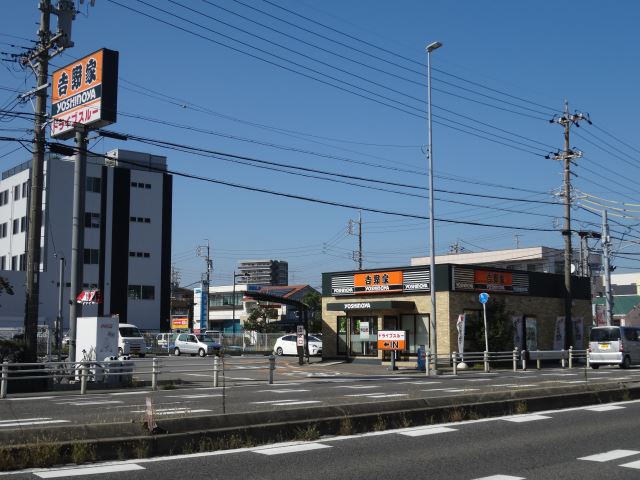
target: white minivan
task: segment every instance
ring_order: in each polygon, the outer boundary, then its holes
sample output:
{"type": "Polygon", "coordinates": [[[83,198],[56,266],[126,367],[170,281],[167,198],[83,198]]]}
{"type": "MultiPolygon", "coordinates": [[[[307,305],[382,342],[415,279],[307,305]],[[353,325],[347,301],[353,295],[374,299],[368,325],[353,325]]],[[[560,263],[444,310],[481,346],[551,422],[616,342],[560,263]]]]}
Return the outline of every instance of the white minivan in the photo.
{"type": "Polygon", "coordinates": [[[144,357],[147,351],[147,347],[146,342],[138,327],[132,324],[121,323],[118,328],[119,332],[118,341],[118,356],[134,354],[140,357],[144,357]]]}
{"type": "Polygon", "coordinates": [[[592,368],[596,369],[603,365],[618,365],[622,368],[628,368],[634,364],[640,364],[640,328],[635,327],[615,326],[609,326],[605,327],[595,327],[590,331],[589,348],[589,361],[592,368]]]}

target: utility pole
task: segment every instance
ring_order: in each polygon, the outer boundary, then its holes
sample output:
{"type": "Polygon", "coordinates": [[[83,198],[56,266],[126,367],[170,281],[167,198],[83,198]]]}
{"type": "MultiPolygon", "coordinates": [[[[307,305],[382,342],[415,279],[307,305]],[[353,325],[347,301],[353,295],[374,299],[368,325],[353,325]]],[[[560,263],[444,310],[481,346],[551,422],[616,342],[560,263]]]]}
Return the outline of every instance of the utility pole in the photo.
{"type": "Polygon", "coordinates": [[[50,0],[40,0],[39,7],[41,14],[38,46],[25,60],[37,74],[37,86],[33,92],[36,96],[33,147],[26,252],[27,256],[26,265],[25,307],[24,324],[27,362],[34,362],[37,357],[37,332],[39,301],[39,281],[41,244],[43,174],[44,168],[45,132],[47,112],[48,63],[51,58],[71,46],[71,24],[75,16],[75,7],[72,0],[59,0],[57,8],[53,8],[50,0]],[[58,30],[53,37],[50,31],[50,20],[51,12],[58,16],[58,30]],[[49,50],[56,47],[55,52],[51,56],[49,50]]]}
{"type": "Polygon", "coordinates": [[[205,331],[208,327],[209,315],[209,287],[210,283],[211,273],[213,269],[212,265],[212,261],[210,257],[210,244],[208,239],[206,238],[207,244],[203,246],[198,246],[196,250],[197,256],[205,259],[206,265],[206,271],[203,275],[202,282],[202,289],[205,293],[204,297],[206,302],[205,311],[205,331]]]}
{"type": "Polygon", "coordinates": [[[607,214],[607,210],[603,210],[602,215],[602,236],[603,258],[603,268],[604,270],[603,275],[605,287],[605,317],[607,326],[611,326],[613,317],[613,298],[611,286],[610,245],[611,247],[607,214]]]}
{"type": "Polygon", "coordinates": [[[77,151],[74,164],[74,187],[72,223],[71,279],[70,284],[69,337],[69,357],[72,361],[76,361],[77,318],[82,315],[82,304],[77,301],[76,296],[83,290],[84,256],[84,225],[86,185],[87,132],[84,125],[76,125],[75,139],[77,151]]]}
{"type": "Polygon", "coordinates": [[[563,192],[565,211],[565,220],[562,234],[564,237],[564,270],[565,292],[565,348],[569,349],[573,344],[572,311],[572,296],[571,273],[572,258],[571,231],[571,175],[570,168],[572,160],[581,157],[582,153],[577,150],[572,150],[570,146],[570,127],[574,125],[579,128],[579,121],[584,120],[591,124],[588,115],[580,113],[569,114],[569,109],[568,102],[565,100],[564,111],[562,116],[557,116],[550,120],[550,123],[556,123],[562,126],[564,130],[564,150],[553,155],[548,155],[545,157],[563,161],[564,166],[563,183],[563,192]]]}
{"type": "Polygon", "coordinates": [[[362,235],[362,213],[360,210],[359,215],[359,219],[357,222],[353,220],[349,219],[348,230],[349,235],[356,235],[353,230],[353,224],[356,223],[358,224],[358,234],[357,232],[358,240],[358,251],[353,252],[353,260],[357,262],[358,266],[358,270],[362,270],[363,266],[362,235]]]}

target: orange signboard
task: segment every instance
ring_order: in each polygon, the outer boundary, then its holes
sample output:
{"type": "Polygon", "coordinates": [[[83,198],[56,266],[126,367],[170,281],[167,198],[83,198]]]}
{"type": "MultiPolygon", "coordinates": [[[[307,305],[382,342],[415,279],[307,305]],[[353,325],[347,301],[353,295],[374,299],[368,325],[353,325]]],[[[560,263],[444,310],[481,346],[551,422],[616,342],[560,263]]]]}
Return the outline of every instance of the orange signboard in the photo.
{"type": "Polygon", "coordinates": [[[378,350],[406,350],[406,331],[388,331],[378,331],[378,339],[377,346],[378,350]]]}
{"type": "Polygon", "coordinates": [[[71,138],[79,125],[89,125],[93,128],[99,128],[116,121],[118,59],[118,52],[106,49],[102,49],[55,71],[52,76],[52,96],[51,113],[53,120],[51,128],[51,137],[63,139],[71,138]]]}
{"type": "Polygon", "coordinates": [[[492,291],[503,291],[507,290],[509,291],[513,289],[513,283],[512,274],[509,272],[505,272],[481,270],[474,270],[474,285],[476,289],[480,289],[492,291]]]}
{"type": "Polygon", "coordinates": [[[403,275],[402,271],[383,271],[379,272],[359,273],[354,275],[354,293],[359,294],[389,293],[394,292],[403,292],[403,275]]]}
{"type": "Polygon", "coordinates": [[[188,317],[172,317],[171,322],[171,329],[175,330],[178,329],[188,329],[188,317]]]}

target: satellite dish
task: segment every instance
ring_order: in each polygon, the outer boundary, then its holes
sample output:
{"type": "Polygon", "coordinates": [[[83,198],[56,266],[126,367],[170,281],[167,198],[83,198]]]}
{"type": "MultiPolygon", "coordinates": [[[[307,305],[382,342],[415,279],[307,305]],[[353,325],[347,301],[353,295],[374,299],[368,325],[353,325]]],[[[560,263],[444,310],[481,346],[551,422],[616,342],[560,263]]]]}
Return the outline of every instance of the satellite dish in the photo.
{"type": "Polygon", "coordinates": [[[576,272],[577,269],[575,264],[572,263],[570,269],[570,270],[572,274],[576,272]]]}

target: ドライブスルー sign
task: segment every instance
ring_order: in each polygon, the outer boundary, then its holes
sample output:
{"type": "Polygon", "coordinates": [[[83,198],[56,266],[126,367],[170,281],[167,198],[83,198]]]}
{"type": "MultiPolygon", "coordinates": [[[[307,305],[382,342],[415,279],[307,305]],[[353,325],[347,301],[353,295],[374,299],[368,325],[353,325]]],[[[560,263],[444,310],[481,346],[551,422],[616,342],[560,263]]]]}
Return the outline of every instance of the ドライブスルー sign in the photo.
{"type": "Polygon", "coordinates": [[[117,107],[118,51],[101,49],[54,72],[52,78],[52,97],[51,114],[53,120],[51,126],[51,138],[66,139],[73,137],[77,126],[87,126],[94,129],[116,122],[117,107]]]}

